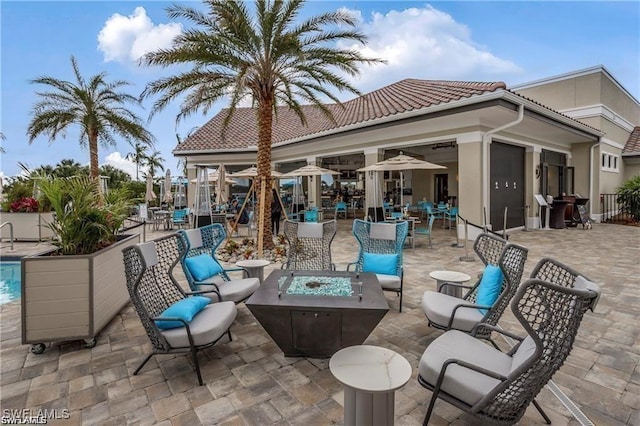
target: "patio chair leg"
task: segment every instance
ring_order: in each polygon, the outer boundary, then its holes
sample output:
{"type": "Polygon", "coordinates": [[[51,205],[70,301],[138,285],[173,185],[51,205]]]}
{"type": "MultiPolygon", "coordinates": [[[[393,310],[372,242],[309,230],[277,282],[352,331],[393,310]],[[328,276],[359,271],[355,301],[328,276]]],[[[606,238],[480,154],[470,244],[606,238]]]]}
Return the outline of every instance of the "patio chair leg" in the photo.
{"type": "Polygon", "coordinates": [[[423,422],[423,426],[427,426],[429,425],[429,421],[432,414],[437,397],[437,393],[434,391],[432,395],[428,409],[423,422]]]}
{"type": "Polygon", "coordinates": [[[232,336],[230,332],[230,329],[229,331],[228,329],[227,334],[229,338],[230,343],[232,340],[232,336]]]}
{"type": "Polygon", "coordinates": [[[402,310],[402,303],[403,295],[402,291],[400,292],[399,293],[400,298],[399,303],[399,311],[401,314],[402,310]]]}
{"type": "Polygon", "coordinates": [[[538,404],[536,400],[534,399],[532,402],[534,406],[544,419],[547,424],[551,424],[552,423],[550,419],[539,404],[538,404]]]}
{"type": "Polygon", "coordinates": [[[198,379],[199,385],[204,385],[197,357],[197,349],[193,346],[191,349],[193,360],[195,367],[198,379]]]}
{"type": "Polygon", "coordinates": [[[133,375],[137,375],[139,372],[143,367],[150,359],[154,354],[155,353],[150,353],[144,360],[136,369],[133,373],[133,375]]]}

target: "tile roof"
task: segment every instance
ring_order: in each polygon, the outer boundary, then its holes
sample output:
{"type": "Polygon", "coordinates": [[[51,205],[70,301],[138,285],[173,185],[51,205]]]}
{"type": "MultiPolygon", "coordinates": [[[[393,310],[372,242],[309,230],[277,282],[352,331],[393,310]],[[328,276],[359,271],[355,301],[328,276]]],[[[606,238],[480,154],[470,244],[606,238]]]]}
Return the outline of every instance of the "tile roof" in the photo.
{"type": "MultiPolygon", "coordinates": [[[[435,81],[431,80],[405,79],[343,103],[342,106],[335,104],[326,104],[333,114],[335,122],[326,117],[318,108],[308,105],[302,107],[307,120],[306,127],[289,107],[279,107],[274,121],[272,146],[297,138],[354,124],[446,103],[507,88],[504,82],[435,81]]],[[[222,124],[228,112],[225,108],[176,147],[175,152],[207,150],[232,150],[255,148],[258,139],[257,122],[254,108],[237,108],[223,136],[222,131],[222,124]]]]}
{"type": "Polygon", "coordinates": [[[627,141],[623,150],[623,154],[636,154],[640,153],[640,126],[636,126],[631,133],[627,141]]]}

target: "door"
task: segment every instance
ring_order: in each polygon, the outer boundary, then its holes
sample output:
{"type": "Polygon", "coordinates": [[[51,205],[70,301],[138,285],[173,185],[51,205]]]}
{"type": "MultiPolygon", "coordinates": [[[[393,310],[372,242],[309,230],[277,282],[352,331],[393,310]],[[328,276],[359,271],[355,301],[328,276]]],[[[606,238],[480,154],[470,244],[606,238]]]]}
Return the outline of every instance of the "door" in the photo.
{"type": "Polygon", "coordinates": [[[490,148],[490,205],[489,220],[494,231],[504,229],[504,221],[505,207],[507,210],[506,229],[524,225],[524,199],[525,195],[524,184],[525,148],[492,141],[490,148]]]}
{"type": "Polygon", "coordinates": [[[442,202],[447,204],[448,200],[448,174],[435,174],[435,201],[438,203],[442,202]]]}

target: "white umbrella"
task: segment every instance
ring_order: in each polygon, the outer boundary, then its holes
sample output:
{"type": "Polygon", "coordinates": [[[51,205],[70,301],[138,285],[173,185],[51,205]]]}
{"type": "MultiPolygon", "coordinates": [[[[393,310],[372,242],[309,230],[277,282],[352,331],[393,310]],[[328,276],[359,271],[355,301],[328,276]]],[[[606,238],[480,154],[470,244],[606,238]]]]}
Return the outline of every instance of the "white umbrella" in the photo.
{"type": "MultiPolygon", "coordinates": [[[[257,166],[253,166],[246,169],[233,173],[229,174],[228,176],[232,178],[253,178],[257,176],[257,166]]],[[[272,170],[271,171],[271,176],[274,177],[278,178],[282,176],[282,173],[272,170]]]]}
{"type": "MultiPolygon", "coordinates": [[[[307,176],[311,177],[316,176],[320,176],[328,174],[331,175],[339,175],[340,172],[335,171],[317,166],[313,165],[307,165],[282,175],[281,178],[289,178],[307,176]]],[[[294,194],[294,203],[298,203],[301,194],[294,194]]],[[[298,192],[298,184],[294,188],[294,192],[298,192]]]]}
{"type": "Polygon", "coordinates": [[[147,176],[146,189],[145,198],[145,202],[149,202],[156,199],[157,197],[153,190],[153,177],[150,175],[147,176]]]}
{"type": "Polygon", "coordinates": [[[400,154],[396,156],[383,161],[378,162],[374,164],[357,170],[358,171],[400,171],[401,189],[401,205],[403,205],[403,191],[404,187],[403,176],[403,171],[408,170],[444,169],[448,167],[440,165],[417,159],[415,157],[407,156],[400,152],[400,154]]]}
{"type": "Polygon", "coordinates": [[[167,203],[171,203],[173,200],[171,189],[171,174],[170,169],[167,169],[165,176],[164,187],[163,201],[167,203]]]}
{"type": "Polygon", "coordinates": [[[290,172],[286,173],[281,176],[283,178],[297,177],[304,176],[319,176],[329,174],[334,175],[338,175],[341,173],[339,172],[313,165],[307,165],[300,168],[294,170],[290,172]]]}
{"type": "Polygon", "coordinates": [[[220,163],[217,173],[216,196],[216,204],[219,206],[226,203],[228,199],[226,192],[226,170],[224,165],[220,163]]]}
{"type": "MultiPolygon", "coordinates": [[[[210,182],[217,182],[218,180],[219,175],[217,171],[216,172],[212,172],[208,174],[207,181],[210,182]]],[[[237,184],[237,181],[228,177],[224,177],[226,178],[224,179],[226,184],[231,185],[237,184]]],[[[192,183],[198,183],[196,178],[189,181],[192,183]]]]}

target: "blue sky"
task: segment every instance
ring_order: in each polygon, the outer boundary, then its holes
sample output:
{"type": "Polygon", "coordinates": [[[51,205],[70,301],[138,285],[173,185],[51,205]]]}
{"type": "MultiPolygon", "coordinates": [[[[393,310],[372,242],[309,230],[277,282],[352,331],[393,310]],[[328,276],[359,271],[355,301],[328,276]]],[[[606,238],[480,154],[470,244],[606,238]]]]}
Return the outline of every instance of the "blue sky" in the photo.
{"type": "MultiPolygon", "coordinates": [[[[504,81],[509,86],[602,64],[636,99],[640,99],[640,2],[508,2],[460,1],[426,2],[353,1],[311,1],[305,6],[304,14],[344,7],[360,15],[361,29],[371,38],[365,53],[387,59],[388,65],[365,70],[355,84],[361,91],[367,92],[405,78],[493,81],[504,81]]],[[[86,77],[105,71],[111,80],[124,79],[131,83],[129,92],[138,96],[148,82],[166,74],[162,69],[138,67],[135,60],[141,53],[167,44],[182,24],[168,20],[164,9],[171,3],[160,1],[40,2],[3,0],[0,4],[1,52],[1,96],[0,129],[7,139],[1,143],[6,152],[2,154],[0,176],[12,176],[19,173],[18,161],[33,167],[48,164],[54,165],[65,157],[88,165],[88,152],[80,148],[76,130],[70,130],[66,138],[50,143],[43,136],[29,145],[25,136],[37,88],[28,81],[43,75],[72,81],[70,55],[77,57],[82,75],[86,77]]],[[[176,127],[175,120],[179,105],[175,102],[146,125],[157,139],[156,148],[162,153],[166,167],[177,173],[177,159],[170,154],[176,143],[176,132],[184,136],[193,128],[203,124],[226,104],[223,100],[208,116],[198,115],[183,121],[176,127]]],[[[132,149],[123,140],[116,147],[100,148],[100,163],[114,165],[135,174],[135,166],[122,158],[132,149]]],[[[146,120],[151,101],[146,101],[144,110],[136,111],[146,120]]],[[[199,2],[188,2],[198,8],[199,2]]]]}

